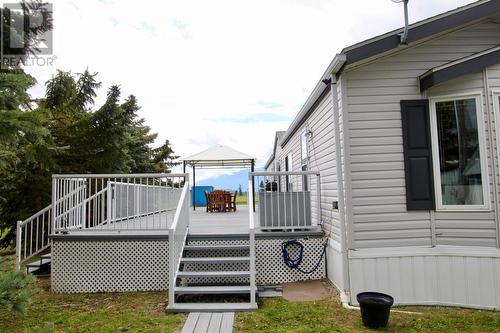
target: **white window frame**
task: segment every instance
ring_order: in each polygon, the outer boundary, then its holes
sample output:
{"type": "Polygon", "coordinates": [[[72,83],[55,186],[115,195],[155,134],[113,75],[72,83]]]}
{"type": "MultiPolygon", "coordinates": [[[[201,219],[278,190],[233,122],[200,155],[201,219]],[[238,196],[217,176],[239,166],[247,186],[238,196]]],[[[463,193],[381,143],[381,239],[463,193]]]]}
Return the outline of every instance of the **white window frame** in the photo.
{"type": "Polygon", "coordinates": [[[490,193],[489,186],[488,161],[486,147],[484,120],[483,95],[481,91],[462,94],[456,94],[443,96],[429,97],[431,136],[433,169],[434,173],[434,185],[436,205],[436,211],[479,211],[490,210],[490,193]],[[483,205],[442,205],[440,162],[440,158],[439,154],[436,109],[436,103],[440,102],[461,100],[474,98],[476,103],[476,115],[478,123],[478,137],[480,153],[481,170],[483,197],[483,205]]]}
{"type": "Polygon", "coordinates": [[[495,127],[496,135],[497,157],[497,167],[499,170],[496,170],[497,174],[500,174],[500,101],[499,102],[500,96],[500,90],[493,89],[492,91],[491,89],[492,100],[494,115],[495,127]]]}

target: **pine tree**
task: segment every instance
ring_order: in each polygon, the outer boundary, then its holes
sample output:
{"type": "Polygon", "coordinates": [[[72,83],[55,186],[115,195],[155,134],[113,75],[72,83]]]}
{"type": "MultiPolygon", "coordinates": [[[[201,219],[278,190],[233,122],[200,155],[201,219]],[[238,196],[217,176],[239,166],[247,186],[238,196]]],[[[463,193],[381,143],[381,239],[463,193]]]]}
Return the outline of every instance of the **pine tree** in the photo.
{"type": "Polygon", "coordinates": [[[26,307],[30,299],[37,291],[37,290],[34,286],[35,277],[30,274],[27,275],[21,272],[13,270],[4,271],[3,269],[0,269],[0,308],[5,308],[9,310],[14,310],[24,314],[26,311],[26,307]]]}

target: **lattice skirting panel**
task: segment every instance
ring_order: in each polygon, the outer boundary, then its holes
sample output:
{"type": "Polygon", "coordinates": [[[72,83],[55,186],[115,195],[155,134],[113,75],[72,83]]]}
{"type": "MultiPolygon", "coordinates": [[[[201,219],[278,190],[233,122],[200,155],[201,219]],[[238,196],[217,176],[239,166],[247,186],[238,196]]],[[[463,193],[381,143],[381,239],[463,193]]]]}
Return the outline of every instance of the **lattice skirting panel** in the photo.
{"type": "MultiPolygon", "coordinates": [[[[318,269],[313,273],[309,274],[305,274],[295,269],[292,269],[284,264],[281,246],[285,239],[260,239],[256,241],[256,256],[257,284],[277,284],[307,280],[323,279],[326,275],[325,264],[325,259],[324,257],[318,269]]],[[[304,244],[304,252],[303,261],[300,268],[305,271],[312,269],[323,252],[324,239],[318,236],[317,238],[297,239],[304,244]]],[[[296,254],[291,251],[293,257],[296,254]]]]}
{"type": "Polygon", "coordinates": [[[168,289],[168,241],[164,240],[100,240],[58,241],[54,240],[52,247],[52,273],[52,291],[62,293],[135,291],[164,290],[168,289]]]}
{"type": "MultiPolygon", "coordinates": [[[[168,290],[168,240],[137,240],[54,240],[52,252],[52,283],[53,291],[64,293],[91,292],[134,291],[147,290],[168,290]]],[[[256,239],[256,279],[258,285],[266,285],[326,278],[325,257],[317,270],[311,274],[305,274],[286,266],[283,261],[281,246],[285,238],[256,239]]],[[[301,269],[306,271],[314,267],[323,250],[323,238],[319,237],[297,239],[304,244],[305,250],[301,269]]],[[[225,264],[225,266],[207,264],[205,265],[185,265],[184,270],[248,270],[248,264],[225,264]]],[[[215,240],[190,240],[189,244],[219,245],[248,244],[248,240],[228,239],[217,239],[215,240]]],[[[226,283],[238,283],[244,281],[236,278],[230,280],[221,278],[203,278],[195,280],[185,279],[183,283],[209,283],[213,284],[226,283]]],[[[222,252],[215,250],[210,250],[203,252],[197,251],[196,255],[205,256],[225,256],[222,252]]],[[[240,250],[230,255],[244,256],[248,255],[240,250]]]]}

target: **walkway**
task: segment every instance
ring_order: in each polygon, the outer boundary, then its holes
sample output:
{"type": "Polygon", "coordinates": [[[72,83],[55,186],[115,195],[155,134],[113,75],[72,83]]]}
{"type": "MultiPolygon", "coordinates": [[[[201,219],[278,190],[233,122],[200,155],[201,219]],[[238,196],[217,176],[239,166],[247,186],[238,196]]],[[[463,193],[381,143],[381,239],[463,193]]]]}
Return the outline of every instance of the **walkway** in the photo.
{"type": "Polygon", "coordinates": [[[188,317],[181,332],[182,333],[231,333],[233,330],[234,312],[215,313],[207,313],[191,312],[188,317]]]}

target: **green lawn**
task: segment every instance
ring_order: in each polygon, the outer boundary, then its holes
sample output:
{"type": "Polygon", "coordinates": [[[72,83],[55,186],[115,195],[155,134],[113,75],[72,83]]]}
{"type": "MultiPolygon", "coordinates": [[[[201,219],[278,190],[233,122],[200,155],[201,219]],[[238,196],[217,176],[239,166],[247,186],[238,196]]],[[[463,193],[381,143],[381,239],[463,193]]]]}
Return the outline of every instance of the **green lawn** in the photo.
{"type": "MultiPolygon", "coordinates": [[[[359,310],[349,310],[342,307],[335,296],[330,299],[312,302],[289,302],[280,298],[261,300],[258,312],[238,314],[236,322],[237,332],[356,332],[375,332],[362,327],[359,310]]],[[[400,310],[420,312],[422,315],[395,313],[391,313],[388,329],[377,331],[390,332],[438,332],[442,333],[451,332],[500,332],[500,312],[483,311],[438,307],[405,307],[400,310]]]]}
{"type": "MultiPolygon", "coordinates": [[[[245,193],[244,191],[240,197],[239,194],[236,198],[236,204],[239,205],[243,205],[247,204],[248,198],[246,191],[245,193]]],[[[256,204],[259,200],[258,199],[258,192],[255,192],[255,198],[256,204]]]]}
{"type": "Polygon", "coordinates": [[[34,297],[26,315],[0,310],[0,332],[171,332],[180,331],[185,318],[185,314],[166,314],[164,310],[166,305],[166,292],[103,293],[91,294],[75,294],[67,295],[54,294],[50,292],[50,279],[40,279],[38,283],[40,292],[34,297]]]}
{"type": "MultiPolygon", "coordinates": [[[[37,283],[39,291],[32,301],[25,316],[0,309],[0,332],[179,332],[187,315],[165,313],[167,292],[102,293],[90,294],[54,294],[50,292],[50,279],[39,279],[37,283]]],[[[370,332],[362,327],[359,311],[343,309],[337,298],[333,293],[330,299],[312,302],[289,302],[280,298],[259,300],[259,311],[238,314],[235,323],[235,332],[370,332]]],[[[401,309],[423,313],[419,314],[392,313],[387,332],[500,332],[500,312],[483,311],[440,307],[412,307],[401,309]]],[[[13,255],[4,255],[0,260],[4,265],[13,265],[13,255]]]]}

